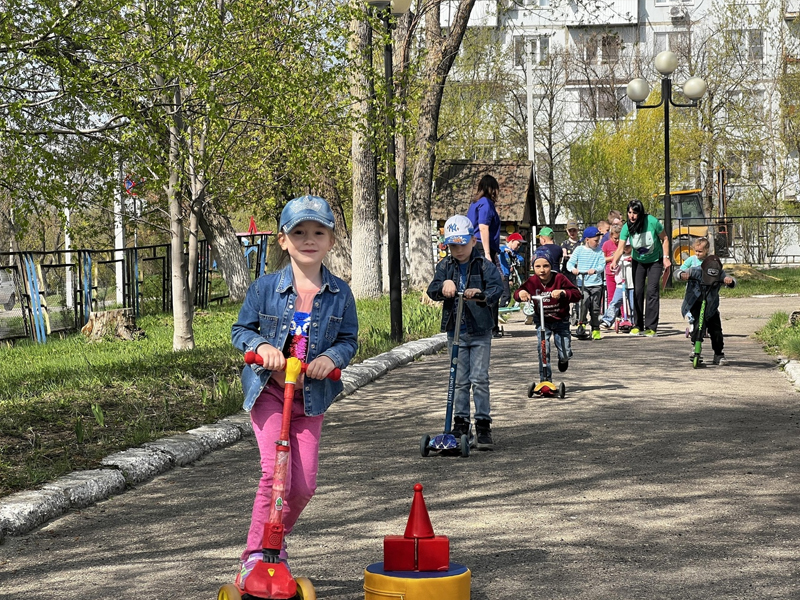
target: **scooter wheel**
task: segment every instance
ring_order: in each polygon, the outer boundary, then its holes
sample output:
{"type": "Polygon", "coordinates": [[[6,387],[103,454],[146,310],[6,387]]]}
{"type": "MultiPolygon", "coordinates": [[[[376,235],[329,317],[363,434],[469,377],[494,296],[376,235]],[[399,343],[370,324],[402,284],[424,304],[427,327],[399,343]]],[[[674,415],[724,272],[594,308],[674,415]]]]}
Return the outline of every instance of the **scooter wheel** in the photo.
{"type": "Polygon", "coordinates": [[[692,360],[693,368],[698,368],[701,363],[701,359],[700,355],[695,355],[692,360]]]}
{"type": "Polygon", "coordinates": [[[466,433],[460,437],[460,444],[461,456],[465,458],[469,456],[470,451],[469,444],[469,437],[466,433]]]}
{"type": "Polygon", "coordinates": [[[563,399],[565,396],[566,391],[565,384],[561,382],[558,387],[558,397],[563,399]]]}
{"type": "Polygon", "coordinates": [[[686,327],[685,332],[685,337],[688,338],[691,336],[691,329],[688,327],[686,327]]]}
{"type": "Polygon", "coordinates": [[[420,446],[420,452],[422,457],[428,457],[430,453],[430,435],[425,434],[421,439],[420,446]]]}
{"type": "Polygon", "coordinates": [[[296,598],[299,600],[316,600],[316,593],[312,583],[307,577],[296,577],[295,581],[297,585],[296,598]]]}
{"type": "Polygon", "coordinates": [[[576,336],[581,337],[585,336],[585,326],[581,324],[577,327],[576,332],[576,336]]]}
{"type": "Polygon", "coordinates": [[[218,596],[218,600],[241,600],[241,595],[238,588],[232,584],[226,584],[219,589],[218,596]]]}
{"type": "Polygon", "coordinates": [[[616,335],[617,334],[619,333],[619,321],[615,321],[614,327],[616,335]]]}
{"type": "Polygon", "coordinates": [[[528,398],[532,398],[534,394],[534,391],[536,386],[536,382],[535,381],[530,384],[528,388],[527,393],[528,398]]]}

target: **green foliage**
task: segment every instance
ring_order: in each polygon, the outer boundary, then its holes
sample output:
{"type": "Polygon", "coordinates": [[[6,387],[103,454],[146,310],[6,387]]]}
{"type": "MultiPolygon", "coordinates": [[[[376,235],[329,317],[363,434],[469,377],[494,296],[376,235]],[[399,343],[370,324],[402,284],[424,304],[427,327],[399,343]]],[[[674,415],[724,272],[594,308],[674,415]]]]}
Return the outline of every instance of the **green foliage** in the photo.
{"type": "MultiPolygon", "coordinates": [[[[568,201],[569,209],[583,222],[593,222],[606,217],[609,209],[623,210],[629,199],[636,198],[642,201],[649,212],[656,212],[656,195],[664,191],[664,146],[663,109],[642,109],[618,123],[599,122],[589,135],[572,144],[570,168],[571,192],[568,201]]],[[[670,150],[671,190],[693,187],[699,174],[701,150],[706,136],[699,127],[700,113],[695,108],[674,109],[670,115],[670,150]]],[[[654,90],[646,101],[648,105],[658,104],[661,90],[654,90]]]]}
{"type": "Polygon", "coordinates": [[[789,314],[782,312],[778,312],[773,315],[765,326],[756,333],[756,337],[770,350],[779,353],[788,358],[797,360],[800,359],[800,324],[789,325],[788,320],[789,314]]]}
{"type": "MultiPolygon", "coordinates": [[[[23,341],[11,347],[0,347],[0,460],[0,496],[34,486],[71,470],[97,466],[102,458],[112,452],[215,421],[242,409],[243,394],[239,376],[243,357],[230,342],[231,328],[237,317],[239,306],[228,304],[197,312],[194,318],[196,350],[172,352],[172,315],[159,314],[140,318],[136,324],[146,331],[146,337],[136,341],[87,343],[80,333],[60,339],[52,337],[43,345],[23,341]]],[[[392,348],[389,321],[389,298],[357,301],[360,322],[358,362],[392,348]]],[[[404,323],[406,341],[439,333],[440,308],[420,303],[420,294],[411,294],[404,299],[404,323]]]]}

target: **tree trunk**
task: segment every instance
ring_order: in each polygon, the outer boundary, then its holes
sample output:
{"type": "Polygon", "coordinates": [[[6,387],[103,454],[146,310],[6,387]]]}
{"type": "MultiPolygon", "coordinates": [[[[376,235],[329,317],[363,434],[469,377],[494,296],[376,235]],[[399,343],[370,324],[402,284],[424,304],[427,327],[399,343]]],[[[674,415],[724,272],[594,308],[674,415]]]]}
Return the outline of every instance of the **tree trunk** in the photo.
{"type": "Polygon", "coordinates": [[[137,326],[133,308],[123,308],[97,312],[91,311],[87,322],[81,329],[81,333],[86,336],[89,341],[100,341],[109,337],[113,337],[128,341],[140,339],[146,336],[143,330],[137,326]]]}
{"type": "Polygon", "coordinates": [[[446,37],[442,36],[440,17],[440,2],[434,3],[426,14],[426,47],[427,55],[424,79],[427,85],[423,91],[416,136],[417,156],[414,166],[411,195],[408,205],[410,257],[412,266],[410,284],[411,289],[424,291],[433,277],[434,269],[430,207],[436,150],[439,113],[445,83],[464,35],[475,0],[460,0],[456,14],[446,37]]]}
{"type": "Polygon", "coordinates": [[[199,242],[198,237],[199,227],[196,207],[193,205],[190,215],[189,235],[188,246],[188,269],[187,274],[189,299],[194,307],[196,298],[198,275],[198,248],[199,242]]]}
{"type": "MultiPolygon", "coordinates": [[[[169,178],[166,193],[169,205],[170,219],[170,231],[172,303],[174,323],[173,340],[173,351],[188,350],[194,349],[193,326],[193,306],[190,300],[187,276],[187,263],[184,251],[184,235],[179,183],[180,179],[180,134],[177,124],[171,124],[169,135],[169,178]]],[[[180,106],[179,98],[174,106],[180,106]]]]}
{"type": "Polygon", "coordinates": [[[234,302],[242,302],[250,283],[250,276],[240,241],[228,217],[217,210],[212,201],[206,199],[202,206],[199,216],[199,225],[211,248],[212,255],[228,287],[230,300],[234,302]]]}
{"type": "Polygon", "coordinates": [[[355,102],[353,108],[359,122],[352,133],[353,201],[352,242],[352,264],[358,266],[352,271],[351,286],[355,298],[377,298],[382,294],[380,250],[381,245],[380,218],[376,188],[376,161],[368,136],[369,127],[370,103],[372,96],[369,78],[371,58],[371,29],[364,19],[354,19],[351,24],[354,34],[351,48],[356,66],[351,75],[351,92],[355,102]]]}
{"type": "Polygon", "coordinates": [[[325,263],[331,272],[347,281],[351,281],[352,271],[351,236],[346,223],[340,195],[333,179],[328,171],[323,168],[318,170],[315,174],[320,183],[322,196],[328,201],[334,214],[336,225],[336,244],[326,257],[325,263]]]}

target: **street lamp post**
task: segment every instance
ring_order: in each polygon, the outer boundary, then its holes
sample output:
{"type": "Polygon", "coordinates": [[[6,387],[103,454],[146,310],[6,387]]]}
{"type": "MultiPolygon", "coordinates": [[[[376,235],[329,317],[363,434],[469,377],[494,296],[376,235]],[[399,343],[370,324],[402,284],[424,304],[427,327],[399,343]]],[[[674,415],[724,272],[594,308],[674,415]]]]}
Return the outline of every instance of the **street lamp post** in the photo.
{"type": "MultiPolygon", "coordinates": [[[[637,109],[649,109],[664,106],[664,143],[665,165],[664,220],[664,226],[668,242],[668,255],[671,263],[673,259],[672,240],[672,224],[670,186],[669,129],[669,105],[677,107],[699,107],[699,101],[705,93],[707,88],[706,82],[698,77],[692,77],[683,84],[683,94],[690,99],[691,103],[683,103],[675,102],[672,97],[672,81],[671,76],[678,66],[677,56],[672,51],[665,51],[658,54],[655,59],[656,68],[662,76],[661,83],[661,98],[658,104],[650,105],[641,104],[648,98],[650,91],[649,84],[645,79],[639,78],[630,81],[626,90],[629,98],[636,103],[637,109]]],[[[667,286],[672,287],[671,276],[667,280],[667,286]]]]}
{"type": "Polygon", "coordinates": [[[396,342],[403,342],[400,233],[399,228],[399,207],[395,165],[395,139],[394,135],[395,123],[393,108],[393,64],[391,31],[392,27],[391,16],[405,14],[410,8],[411,0],[367,0],[368,4],[379,12],[387,31],[387,41],[384,48],[384,65],[386,85],[385,104],[385,116],[387,135],[387,153],[386,162],[387,172],[385,193],[387,217],[388,264],[390,305],[391,339],[396,342]]]}

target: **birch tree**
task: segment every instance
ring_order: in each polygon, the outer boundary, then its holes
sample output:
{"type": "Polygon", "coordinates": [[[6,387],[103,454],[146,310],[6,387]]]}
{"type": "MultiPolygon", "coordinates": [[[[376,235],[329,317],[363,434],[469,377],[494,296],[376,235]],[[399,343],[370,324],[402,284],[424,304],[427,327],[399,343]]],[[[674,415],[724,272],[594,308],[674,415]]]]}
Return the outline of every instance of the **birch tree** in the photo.
{"type": "Polygon", "coordinates": [[[423,80],[415,138],[415,158],[413,164],[410,197],[408,203],[410,257],[411,261],[410,289],[424,290],[433,277],[431,222],[431,194],[438,139],[438,123],[444,87],[464,35],[475,0],[460,0],[450,26],[447,30],[442,30],[440,14],[441,1],[435,0],[426,5],[424,12],[425,30],[425,64],[422,75],[423,80]]]}

